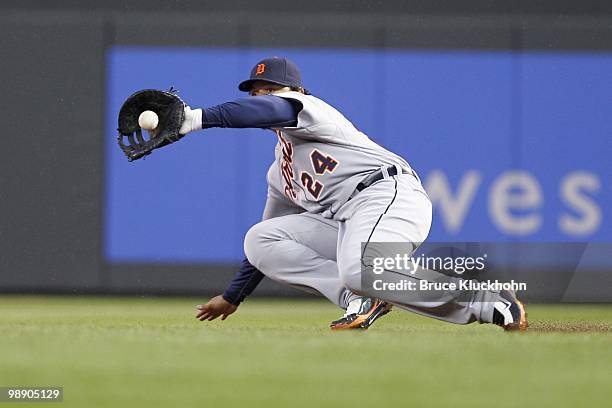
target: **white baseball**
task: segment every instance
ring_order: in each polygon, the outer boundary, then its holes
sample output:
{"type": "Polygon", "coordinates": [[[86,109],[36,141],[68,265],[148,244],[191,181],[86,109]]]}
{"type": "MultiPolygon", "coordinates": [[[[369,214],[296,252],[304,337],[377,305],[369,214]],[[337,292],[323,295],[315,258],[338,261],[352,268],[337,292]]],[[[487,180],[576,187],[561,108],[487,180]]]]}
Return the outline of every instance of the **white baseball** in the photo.
{"type": "Polygon", "coordinates": [[[149,130],[154,130],[157,126],[159,122],[158,116],[155,112],[148,110],[141,112],[138,121],[139,125],[142,129],[149,130]]]}

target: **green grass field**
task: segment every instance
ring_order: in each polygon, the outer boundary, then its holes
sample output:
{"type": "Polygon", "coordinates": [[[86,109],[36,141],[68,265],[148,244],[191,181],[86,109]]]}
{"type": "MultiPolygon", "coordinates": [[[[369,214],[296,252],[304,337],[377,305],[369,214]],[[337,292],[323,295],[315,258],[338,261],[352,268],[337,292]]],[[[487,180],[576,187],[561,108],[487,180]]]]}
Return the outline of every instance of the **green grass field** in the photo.
{"type": "MultiPolygon", "coordinates": [[[[195,305],[203,299],[177,298],[55,297],[4,296],[0,297],[0,386],[64,386],[64,406],[75,407],[357,407],[409,406],[422,407],[544,407],[609,406],[612,402],[612,305],[529,306],[528,310],[532,330],[526,334],[508,333],[491,325],[452,325],[395,310],[366,332],[330,332],[326,325],[339,314],[335,306],[319,300],[248,300],[229,320],[201,323],[194,318],[195,305]]],[[[19,403],[20,407],[41,405],[19,403]]]]}

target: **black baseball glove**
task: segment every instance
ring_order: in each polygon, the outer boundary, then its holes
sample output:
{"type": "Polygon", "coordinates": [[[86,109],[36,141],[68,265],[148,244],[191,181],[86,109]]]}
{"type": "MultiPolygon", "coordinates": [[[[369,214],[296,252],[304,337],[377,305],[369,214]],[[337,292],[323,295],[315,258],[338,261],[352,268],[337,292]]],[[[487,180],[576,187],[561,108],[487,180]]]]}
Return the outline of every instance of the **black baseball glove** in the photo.
{"type": "Polygon", "coordinates": [[[184,136],[178,132],[185,118],[185,102],[175,94],[172,88],[167,92],[151,89],[142,90],[135,93],[126,99],[120,110],[118,118],[118,142],[121,149],[130,161],[136,160],[149,154],[155,149],[162,147],[180,140],[184,136]],[[152,131],[148,131],[148,137],[145,136],[138,122],[140,114],[147,110],[155,112],[159,119],[158,126],[152,131]]]}

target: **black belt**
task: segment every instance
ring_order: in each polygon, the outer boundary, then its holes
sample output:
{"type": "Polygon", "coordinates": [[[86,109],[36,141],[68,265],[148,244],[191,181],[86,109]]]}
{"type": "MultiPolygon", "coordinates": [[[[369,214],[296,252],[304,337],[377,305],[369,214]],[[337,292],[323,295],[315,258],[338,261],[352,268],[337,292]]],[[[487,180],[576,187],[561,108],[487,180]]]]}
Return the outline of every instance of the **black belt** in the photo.
{"type": "MultiPolygon", "coordinates": [[[[380,169],[371,173],[367,176],[357,185],[356,190],[360,192],[370,186],[376,182],[381,180],[385,178],[385,175],[383,169],[380,169]]],[[[388,175],[388,177],[392,177],[398,174],[397,166],[389,166],[386,168],[388,175]]],[[[416,179],[416,175],[413,170],[412,172],[402,168],[402,174],[412,174],[416,179]]]]}

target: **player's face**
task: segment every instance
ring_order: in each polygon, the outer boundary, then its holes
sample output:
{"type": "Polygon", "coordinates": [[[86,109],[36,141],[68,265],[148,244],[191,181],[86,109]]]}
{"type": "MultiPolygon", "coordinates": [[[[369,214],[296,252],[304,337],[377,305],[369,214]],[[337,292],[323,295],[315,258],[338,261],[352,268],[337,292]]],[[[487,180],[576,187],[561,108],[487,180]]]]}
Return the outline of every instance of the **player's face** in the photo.
{"type": "Polygon", "coordinates": [[[249,92],[250,96],[256,96],[267,95],[275,93],[279,91],[285,90],[286,87],[269,83],[264,81],[257,81],[253,83],[253,84],[249,92]]]}

